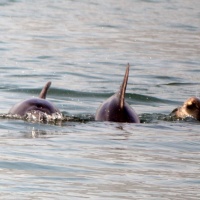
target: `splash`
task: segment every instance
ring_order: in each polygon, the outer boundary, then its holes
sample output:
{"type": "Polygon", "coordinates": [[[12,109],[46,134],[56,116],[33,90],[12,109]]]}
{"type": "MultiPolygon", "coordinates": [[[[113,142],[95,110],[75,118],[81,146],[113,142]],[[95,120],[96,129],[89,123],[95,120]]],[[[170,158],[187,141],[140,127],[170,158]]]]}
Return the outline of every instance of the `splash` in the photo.
{"type": "Polygon", "coordinates": [[[33,122],[49,124],[61,125],[66,122],[74,122],[85,123],[90,121],[94,121],[94,115],[88,114],[80,114],[76,116],[72,115],[71,116],[67,115],[64,113],[54,113],[51,115],[47,115],[49,114],[39,111],[32,111],[27,113],[23,116],[8,114],[0,114],[0,119],[7,119],[22,120],[30,122],[33,122]]]}

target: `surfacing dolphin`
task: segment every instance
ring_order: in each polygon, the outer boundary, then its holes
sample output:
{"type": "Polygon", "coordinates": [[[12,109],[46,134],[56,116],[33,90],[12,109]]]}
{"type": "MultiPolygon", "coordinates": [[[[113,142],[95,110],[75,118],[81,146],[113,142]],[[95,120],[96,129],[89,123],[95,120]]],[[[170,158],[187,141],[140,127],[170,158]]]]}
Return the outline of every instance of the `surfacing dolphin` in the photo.
{"type": "Polygon", "coordinates": [[[62,116],[59,110],[50,102],[46,100],[46,95],[49,88],[51,84],[51,82],[47,82],[43,89],[42,90],[39,96],[39,98],[31,98],[23,101],[15,105],[9,110],[8,114],[15,115],[22,117],[24,117],[27,115],[33,119],[37,120],[42,121],[48,116],[53,116],[51,115],[56,114],[62,116]]]}
{"type": "Polygon", "coordinates": [[[123,82],[119,90],[119,91],[102,103],[102,104],[98,109],[95,116],[95,120],[98,121],[106,121],[121,122],[136,123],[140,123],[139,117],[137,115],[133,109],[125,100],[125,95],[126,89],[129,73],[129,65],[128,63],[125,74],[123,82]]]}

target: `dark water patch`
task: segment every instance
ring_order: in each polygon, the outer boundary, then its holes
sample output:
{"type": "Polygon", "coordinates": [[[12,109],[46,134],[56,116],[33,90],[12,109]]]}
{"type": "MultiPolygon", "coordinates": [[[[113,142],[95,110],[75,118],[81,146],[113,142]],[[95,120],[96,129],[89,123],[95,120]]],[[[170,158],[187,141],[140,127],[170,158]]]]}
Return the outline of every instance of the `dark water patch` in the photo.
{"type": "Polygon", "coordinates": [[[176,28],[185,30],[190,31],[198,31],[199,29],[199,27],[194,26],[190,25],[180,24],[170,24],[169,27],[172,28],[176,28]]]}
{"type": "MultiPolygon", "coordinates": [[[[0,161],[0,167],[12,170],[12,169],[25,170],[44,171],[51,171],[70,172],[76,171],[77,169],[72,168],[68,168],[54,165],[51,162],[51,165],[43,163],[38,164],[34,163],[26,162],[8,161],[0,161]]],[[[87,170],[83,170],[86,172],[87,172],[87,170]]]]}
{"type": "MultiPolygon", "coordinates": [[[[92,98],[99,98],[104,99],[108,98],[114,94],[115,93],[99,93],[89,92],[75,91],[71,90],[61,89],[52,88],[49,94],[52,94],[56,96],[65,96],[75,98],[75,97],[80,98],[84,98],[86,97],[91,99],[92,98]]],[[[149,102],[166,103],[176,103],[178,102],[164,99],[162,99],[150,96],[133,93],[126,93],[126,95],[127,101],[131,99],[132,100],[140,102],[149,102]]]]}
{"type": "Polygon", "coordinates": [[[76,64],[76,62],[64,61],[65,62],[60,62],[59,65],[62,65],[66,67],[67,66],[75,66],[76,64]]]}
{"type": "MultiPolygon", "coordinates": [[[[63,89],[53,88],[52,86],[48,92],[48,96],[55,95],[53,96],[65,97],[69,97],[76,98],[74,97],[83,98],[88,97],[88,98],[105,97],[105,98],[109,96],[109,95],[113,95],[112,93],[108,94],[87,92],[77,91],[63,89]]],[[[15,89],[9,89],[8,92],[23,93],[29,94],[31,95],[36,94],[38,95],[41,91],[42,88],[32,88],[34,89],[26,88],[17,88],[15,89]]]]}
{"type": "Polygon", "coordinates": [[[177,82],[170,82],[172,83],[160,84],[159,83],[159,87],[160,85],[173,86],[186,86],[199,85],[200,83],[196,82],[196,83],[187,82],[183,83],[177,82]]]}
{"type": "MultiPolygon", "coordinates": [[[[106,99],[116,93],[100,93],[88,92],[69,90],[65,89],[55,88],[51,87],[48,93],[48,96],[52,96],[51,95],[59,97],[61,100],[63,97],[70,98],[76,98],[80,99],[84,98],[93,99],[93,98],[100,99],[106,99]]],[[[179,102],[166,99],[157,98],[152,96],[145,95],[133,93],[126,93],[126,97],[127,101],[132,101],[141,103],[142,102],[146,102],[161,103],[168,104],[166,103],[175,104],[179,103],[179,102]]],[[[40,93],[41,89],[42,88],[29,89],[31,88],[18,88],[14,89],[9,89],[8,92],[23,93],[24,93],[32,95],[37,95],[40,93]]]]}
{"type": "Polygon", "coordinates": [[[55,95],[56,96],[67,97],[76,98],[74,97],[80,98],[84,98],[86,97],[91,99],[92,98],[102,98],[100,97],[106,98],[114,94],[112,93],[99,93],[87,92],[79,91],[69,90],[63,89],[51,88],[51,91],[50,89],[49,94],[55,95]]]}
{"type": "Polygon", "coordinates": [[[0,2],[0,6],[6,6],[10,4],[11,3],[19,2],[19,0],[4,0],[0,2]]]}
{"type": "MultiPolygon", "coordinates": [[[[187,69],[189,70],[185,70],[187,71],[191,73],[191,72],[198,73],[200,72],[200,69],[187,69]]],[[[200,63],[199,64],[200,66],[200,63]]],[[[199,83],[198,82],[198,84],[199,84],[199,83]]]]}
{"type": "Polygon", "coordinates": [[[183,82],[186,80],[178,76],[173,76],[175,75],[171,76],[173,75],[168,76],[164,75],[140,75],[140,77],[147,79],[160,80],[172,82],[183,82]]]}
{"type": "Polygon", "coordinates": [[[17,120],[22,119],[24,118],[17,115],[4,114],[0,114],[0,118],[3,119],[19,119],[17,120]]]}
{"type": "Polygon", "coordinates": [[[44,56],[38,56],[37,59],[52,59],[54,57],[52,56],[42,55],[44,56]]]}
{"type": "Polygon", "coordinates": [[[11,88],[10,84],[5,84],[7,85],[2,85],[0,86],[0,90],[9,90],[11,88]]]}
{"type": "Polygon", "coordinates": [[[159,79],[163,80],[161,79],[168,80],[169,79],[170,80],[173,78],[169,76],[158,76],[154,75],[150,77],[152,78],[159,79]]]}
{"type": "MultiPolygon", "coordinates": [[[[174,80],[175,81],[182,80],[182,79],[178,77],[167,76],[163,76],[159,75],[161,76],[155,75],[151,76],[150,77],[154,79],[168,80],[172,80],[170,81],[174,80]]],[[[149,75],[148,76],[149,78],[149,75]]]]}
{"type": "Polygon", "coordinates": [[[0,51],[9,51],[11,49],[5,48],[0,48],[0,51]]]}
{"type": "MultiPolygon", "coordinates": [[[[67,36],[63,35],[64,36],[60,35],[58,37],[57,33],[56,35],[30,35],[31,37],[38,38],[42,40],[49,40],[47,39],[54,40],[65,40],[65,37],[67,36]]],[[[43,58],[46,59],[46,56],[43,58]]]]}
{"type": "Polygon", "coordinates": [[[111,29],[118,29],[124,27],[122,26],[117,25],[119,26],[117,26],[109,24],[93,24],[97,27],[111,29]]]}
{"type": "Polygon", "coordinates": [[[166,104],[171,103],[169,104],[174,104],[178,103],[177,101],[173,101],[171,100],[158,98],[151,96],[144,95],[138,94],[132,94],[128,93],[126,94],[127,98],[127,101],[130,100],[130,99],[140,103],[142,102],[155,103],[161,103],[166,104]]]}
{"type": "Polygon", "coordinates": [[[189,123],[196,124],[200,125],[200,122],[197,120],[191,117],[187,117],[183,119],[179,119],[174,116],[159,113],[151,113],[153,114],[148,113],[144,113],[140,115],[139,116],[139,117],[141,121],[141,123],[158,123],[162,121],[168,122],[171,123],[185,123],[185,122],[189,123]]]}
{"type": "Polygon", "coordinates": [[[34,59],[27,59],[23,60],[18,60],[18,62],[21,62],[24,63],[22,62],[27,63],[39,63],[41,61],[34,59]]]}
{"type": "MultiPolygon", "coordinates": [[[[190,65],[194,66],[192,65],[196,66],[199,66],[200,64],[200,60],[187,60],[181,61],[182,60],[178,61],[179,65],[181,63],[185,65],[186,64],[192,66],[190,65]]],[[[200,69],[189,68],[191,69],[186,69],[183,71],[189,71],[190,72],[194,70],[198,70],[200,69]]]]}
{"type": "Polygon", "coordinates": [[[86,113],[87,114],[70,115],[68,113],[64,112],[62,112],[64,117],[62,121],[65,122],[74,122],[85,123],[90,121],[94,121],[95,119],[95,118],[94,114],[90,114],[86,113]]]}
{"type": "MultiPolygon", "coordinates": [[[[1,70],[5,70],[6,72],[10,71],[14,72],[12,71],[26,70],[28,69],[24,67],[19,66],[21,67],[20,68],[16,68],[16,66],[1,66],[0,68],[1,70]]],[[[11,76],[11,75],[10,74],[10,76],[11,76]]]]}
{"type": "Polygon", "coordinates": [[[173,120],[173,118],[169,115],[167,115],[159,113],[154,113],[150,114],[148,113],[144,113],[140,115],[139,116],[141,123],[159,123],[159,121],[163,121],[172,122],[173,120]]]}
{"type": "Polygon", "coordinates": [[[14,77],[21,78],[25,78],[28,77],[26,78],[33,77],[48,77],[48,79],[51,79],[52,77],[55,78],[60,78],[60,75],[54,74],[46,74],[42,73],[44,74],[39,74],[35,72],[35,75],[34,73],[28,74],[25,73],[21,74],[13,74],[8,76],[11,77],[16,78],[14,77]]]}
{"type": "MultiPolygon", "coordinates": [[[[178,72],[183,71],[189,71],[190,73],[190,70],[197,69],[198,69],[198,67],[200,63],[199,59],[193,60],[195,59],[175,59],[177,60],[171,59],[173,60],[163,60],[162,62],[162,66],[164,66],[166,68],[168,66],[176,68],[174,67],[180,67],[181,70],[178,72]],[[192,67],[189,67],[190,66],[192,67]]],[[[178,73],[174,72],[173,76],[177,74],[178,73]]],[[[176,77],[179,78],[179,76],[176,77]]]]}
{"type": "Polygon", "coordinates": [[[66,75],[70,75],[74,76],[87,78],[90,79],[96,79],[94,80],[99,79],[104,79],[102,78],[97,76],[91,75],[90,76],[87,72],[87,74],[82,72],[81,73],[73,72],[65,72],[66,75]]]}

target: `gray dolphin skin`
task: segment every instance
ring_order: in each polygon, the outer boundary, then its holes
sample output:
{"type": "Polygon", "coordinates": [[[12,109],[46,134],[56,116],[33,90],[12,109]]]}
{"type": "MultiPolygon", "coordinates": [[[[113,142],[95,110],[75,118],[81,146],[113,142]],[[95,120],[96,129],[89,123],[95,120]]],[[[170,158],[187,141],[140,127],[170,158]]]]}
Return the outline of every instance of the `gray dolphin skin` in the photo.
{"type": "Polygon", "coordinates": [[[102,104],[98,109],[95,116],[95,120],[98,121],[108,121],[119,122],[136,123],[140,123],[139,117],[137,115],[133,109],[129,104],[125,102],[125,95],[126,89],[129,73],[129,69],[130,67],[128,63],[125,74],[123,82],[119,90],[119,91],[102,103],[102,104]]]}
{"type": "Polygon", "coordinates": [[[50,102],[45,99],[46,97],[47,92],[51,84],[51,82],[47,82],[43,89],[42,90],[39,96],[39,98],[31,98],[23,101],[15,105],[10,109],[8,114],[17,115],[22,117],[26,115],[28,113],[34,113],[35,117],[40,116],[39,114],[44,114],[51,115],[54,113],[60,113],[60,111],[50,102]]]}

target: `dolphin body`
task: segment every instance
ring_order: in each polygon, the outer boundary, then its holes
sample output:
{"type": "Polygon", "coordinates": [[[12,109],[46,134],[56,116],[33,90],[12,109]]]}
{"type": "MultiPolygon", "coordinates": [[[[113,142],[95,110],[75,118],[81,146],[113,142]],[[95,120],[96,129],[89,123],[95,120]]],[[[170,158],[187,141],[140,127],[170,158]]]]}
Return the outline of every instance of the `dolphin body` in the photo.
{"type": "Polygon", "coordinates": [[[125,95],[126,89],[129,73],[129,69],[130,67],[128,63],[125,74],[123,82],[118,92],[117,92],[112,96],[102,103],[98,109],[95,115],[95,120],[98,121],[108,121],[119,122],[136,123],[140,123],[139,117],[137,115],[134,110],[125,100],[125,95]]]}
{"type": "Polygon", "coordinates": [[[15,115],[22,117],[26,116],[28,114],[33,115],[33,119],[41,119],[41,116],[47,115],[51,115],[55,113],[57,114],[61,114],[59,110],[50,102],[46,100],[46,95],[49,88],[51,84],[51,82],[47,82],[43,89],[42,90],[38,98],[32,98],[28,99],[16,104],[9,110],[8,114],[15,115]]]}

